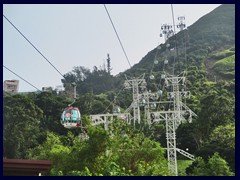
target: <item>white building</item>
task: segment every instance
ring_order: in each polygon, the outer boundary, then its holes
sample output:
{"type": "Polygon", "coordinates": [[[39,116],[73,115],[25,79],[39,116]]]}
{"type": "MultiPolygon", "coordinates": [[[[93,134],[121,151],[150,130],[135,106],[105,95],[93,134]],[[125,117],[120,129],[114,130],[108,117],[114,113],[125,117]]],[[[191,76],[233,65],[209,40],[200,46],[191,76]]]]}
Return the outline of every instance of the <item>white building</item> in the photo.
{"type": "Polygon", "coordinates": [[[5,80],[4,83],[4,91],[9,92],[18,92],[19,88],[19,80],[5,80]]]}

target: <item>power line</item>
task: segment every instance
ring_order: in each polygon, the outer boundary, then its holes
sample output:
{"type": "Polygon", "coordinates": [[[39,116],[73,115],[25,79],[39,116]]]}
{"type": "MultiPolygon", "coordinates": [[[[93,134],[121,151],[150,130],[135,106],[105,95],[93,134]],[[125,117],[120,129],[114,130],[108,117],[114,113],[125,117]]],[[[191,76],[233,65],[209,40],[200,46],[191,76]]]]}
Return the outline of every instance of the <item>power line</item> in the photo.
{"type": "Polygon", "coordinates": [[[28,41],[35,50],[48,62],[60,75],[65,79],[65,78],[61,72],[46,58],[40,51],[40,50],[37,49],[35,45],[34,46],[32,42],[31,44],[31,41],[17,28],[3,13],[3,16],[16,30],[21,34],[24,39],[28,41]]]}
{"type": "Polygon", "coordinates": [[[33,87],[39,91],[42,91],[40,90],[35,86],[31,84],[31,83],[24,79],[22,77],[15,73],[11,70],[5,66],[3,64],[4,69],[5,67],[6,69],[20,78],[33,87]]]}
{"type": "MultiPolygon", "coordinates": [[[[112,105],[114,101],[115,100],[111,101],[107,107],[105,109],[102,114],[106,113],[106,112],[111,105],[112,105]]],[[[118,92],[116,96],[114,97],[117,98],[121,92],[124,88],[124,85],[118,92]]]]}
{"type": "Polygon", "coordinates": [[[108,11],[106,5],[105,7],[105,3],[104,5],[105,9],[111,22],[113,28],[118,39],[122,49],[124,53],[130,67],[131,68],[132,67],[129,60],[125,50],[120,39],[115,27],[112,20],[110,15],[108,11]]]}
{"type": "Polygon", "coordinates": [[[175,62],[176,58],[177,46],[176,34],[175,25],[174,16],[173,5],[171,4],[172,17],[174,30],[175,42],[175,46],[174,57],[173,70],[173,76],[174,74],[175,62]]]}

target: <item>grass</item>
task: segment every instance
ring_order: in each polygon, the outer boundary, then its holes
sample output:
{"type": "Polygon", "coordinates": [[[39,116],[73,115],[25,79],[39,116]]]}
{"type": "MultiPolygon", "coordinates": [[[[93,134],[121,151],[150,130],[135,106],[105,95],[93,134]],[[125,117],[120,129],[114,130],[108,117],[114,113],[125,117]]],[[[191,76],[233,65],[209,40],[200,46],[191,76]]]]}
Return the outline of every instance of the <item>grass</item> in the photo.
{"type": "Polygon", "coordinates": [[[213,54],[212,57],[213,59],[218,60],[231,56],[235,54],[235,51],[232,51],[232,47],[231,49],[229,49],[213,54]]]}
{"type": "Polygon", "coordinates": [[[235,75],[235,54],[230,56],[229,56],[222,59],[218,61],[214,64],[213,69],[218,73],[222,75],[226,75],[227,76],[231,75],[235,75]]]}

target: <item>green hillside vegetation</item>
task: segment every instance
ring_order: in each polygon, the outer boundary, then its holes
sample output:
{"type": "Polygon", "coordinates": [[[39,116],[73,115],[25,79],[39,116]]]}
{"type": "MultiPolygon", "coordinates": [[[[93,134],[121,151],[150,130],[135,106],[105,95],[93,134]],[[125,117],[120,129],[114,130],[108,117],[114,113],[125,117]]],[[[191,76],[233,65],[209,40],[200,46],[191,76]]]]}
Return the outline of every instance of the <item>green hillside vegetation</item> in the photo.
{"type": "Polygon", "coordinates": [[[98,67],[94,66],[92,70],[77,65],[63,76],[62,83],[66,90],[58,93],[54,89],[50,92],[22,94],[3,93],[3,158],[36,159],[48,159],[54,161],[51,169],[46,175],[57,176],[153,176],[157,175],[164,176],[173,175],[167,169],[166,138],[166,130],[165,123],[160,123],[149,126],[144,119],[142,124],[134,127],[116,119],[109,126],[110,131],[105,131],[103,126],[92,127],[90,122],[89,115],[96,114],[112,113],[114,98],[116,103],[121,108],[122,112],[129,107],[132,101],[132,91],[123,88],[125,75],[137,77],[144,73],[148,84],[147,88],[153,92],[163,90],[162,102],[167,100],[167,92],[164,85],[164,80],[160,75],[175,75],[184,74],[186,78],[186,84],[183,88],[191,93],[189,98],[183,98],[183,102],[197,114],[198,118],[193,119],[192,123],[182,123],[176,131],[176,142],[179,149],[187,150],[196,157],[195,161],[186,160],[182,155],[178,155],[179,168],[179,175],[186,176],[196,176],[200,175],[209,176],[232,176],[235,172],[235,4],[224,4],[202,17],[191,26],[168,39],[166,43],[160,45],[149,52],[136,64],[131,68],[115,76],[111,74],[110,62],[107,67],[103,66],[98,67]],[[72,81],[77,84],[77,98],[74,105],[80,109],[84,128],[73,129],[69,130],[63,127],[60,122],[60,117],[64,108],[71,102],[73,89],[71,85],[72,81]],[[176,42],[177,47],[176,51],[169,50],[175,47],[176,42]],[[150,79],[150,75],[154,75],[155,79],[150,79]],[[169,62],[164,64],[165,59],[169,62]],[[155,59],[158,63],[154,64],[155,59]]]}
{"type": "Polygon", "coordinates": [[[232,49],[228,49],[224,51],[218,52],[212,55],[211,58],[216,59],[214,60],[219,60],[224,58],[227,57],[231,56],[235,54],[235,48],[230,48],[232,49]]]}
{"type": "Polygon", "coordinates": [[[215,63],[214,64],[213,69],[218,73],[221,75],[225,76],[226,77],[234,77],[235,75],[235,54],[224,58],[220,60],[215,63]]]}
{"type": "Polygon", "coordinates": [[[233,47],[234,48],[223,49],[225,50],[214,51],[208,56],[204,63],[207,73],[207,79],[212,81],[216,81],[216,79],[231,81],[232,80],[235,78],[235,48],[233,47]]]}

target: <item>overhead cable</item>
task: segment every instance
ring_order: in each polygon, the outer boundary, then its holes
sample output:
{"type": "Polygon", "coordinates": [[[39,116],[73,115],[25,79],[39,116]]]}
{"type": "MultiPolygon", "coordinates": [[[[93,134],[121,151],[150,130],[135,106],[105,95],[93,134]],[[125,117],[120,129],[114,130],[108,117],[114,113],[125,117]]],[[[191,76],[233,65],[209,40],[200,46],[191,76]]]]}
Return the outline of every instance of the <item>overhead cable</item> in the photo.
{"type": "Polygon", "coordinates": [[[173,5],[171,4],[172,17],[173,23],[174,33],[175,39],[175,43],[174,56],[173,70],[173,76],[174,74],[175,63],[176,57],[177,47],[176,42],[177,44],[176,38],[176,34],[175,25],[174,16],[173,5]]]}
{"type": "Polygon", "coordinates": [[[105,4],[104,3],[104,7],[107,13],[113,28],[118,39],[122,49],[124,53],[130,67],[131,68],[132,67],[129,60],[125,50],[120,39],[120,38],[114,25],[110,15],[105,4]]]}
{"type": "Polygon", "coordinates": [[[25,40],[27,40],[30,45],[44,58],[57,72],[65,79],[65,78],[61,72],[46,58],[40,51],[41,50],[37,50],[39,49],[34,45],[33,44],[19,29],[3,14],[3,17],[17,30],[22,36],[25,40]]]}
{"type": "MultiPolygon", "coordinates": [[[[114,101],[115,100],[111,101],[107,107],[105,109],[102,114],[106,113],[109,107],[113,104],[115,103],[113,103],[114,101]]],[[[118,97],[121,92],[124,88],[124,86],[121,88],[120,89],[115,97],[116,99],[118,97]]]]}
{"type": "Polygon", "coordinates": [[[3,64],[3,67],[7,69],[9,71],[17,76],[30,85],[39,91],[42,91],[35,86],[20,76],[5,66],[3,64]]]}

